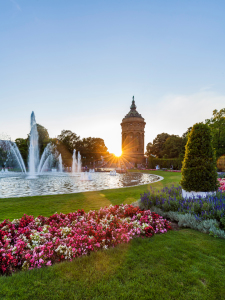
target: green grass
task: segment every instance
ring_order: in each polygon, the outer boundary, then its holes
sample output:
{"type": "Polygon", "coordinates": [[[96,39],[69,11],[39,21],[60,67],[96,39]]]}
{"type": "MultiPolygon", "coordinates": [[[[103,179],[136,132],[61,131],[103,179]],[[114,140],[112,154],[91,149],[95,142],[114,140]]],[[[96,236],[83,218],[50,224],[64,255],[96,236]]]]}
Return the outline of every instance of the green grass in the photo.
{"type": "Polygon", "coordinates": [[[65,262],[46,268],[17,273],[10,277],[0,277],[0,299],[197,299],[224,299],[225,291],[225,241],[191,230],[174,231],[148,239],[137,238],[130,243],[106,250],[93,253],[87,257],[78,258],[71,262],[65,262]]]}
{"type": "MultiPolygon", "coordinates": [[[[68,213],[82,208],[86,211],[97,209],[104,206],[112,204],[115,205],[125,203],[129,204],[139,199],[141,194],[149,189],[150,183],[149,185],[137,186],[136,187],[106,190],[91,192],[68,194],[59,195],[41,196],[0,199],[0,222],[6,219],[12,220],[23,216],[23,214],[34,215],[35,217],[39,215],[49,216],[57,212],[68,213]]],[[[157,182],[150,185],[159,188],[169,184],[178,184],[181,178],[180,173],[163,172],[163,171],[152,172],[148,171],[148,173],[159,175],[164,177],[164,181],[157,182]]]]}
{"type": "MultiPolygon", "coordinates": [[[[173,231],[147,239],[137,238],[129,243],[103,251],[93,253],[89,256],[76,259],[71,262],[65,262],[45,268],[16,273],[9,277],[0,276],[0,299],[108,299],[211,299],[225,299],[225,241],[210,236],[190,229],[183,229],[179,231],[173,231]]],[[[149,185],[136,187],[87,193],[51,196],[7,199],[0,199],[0,219],[10,219],[22,217],[23,213],[48,216],[56,211],[67,213],[82,208],[86,210],[95,209],[108,204],[130,203],[138,199],[141,193],[147,190],[149,185]]],[[[180,180],[180,173],[158,172],[153,173],[161,175],[166,179],[153,185],[158,188],[170,184],[177,184],[180,180]]]]}

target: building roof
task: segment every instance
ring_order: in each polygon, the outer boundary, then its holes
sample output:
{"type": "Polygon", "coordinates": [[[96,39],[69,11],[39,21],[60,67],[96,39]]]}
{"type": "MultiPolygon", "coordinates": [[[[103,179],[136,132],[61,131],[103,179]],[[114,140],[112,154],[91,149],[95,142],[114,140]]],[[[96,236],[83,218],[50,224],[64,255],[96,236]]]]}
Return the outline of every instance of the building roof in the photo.
{"type": "Polygon", "coordinates": [[[131,104],[129,113],[123,118],[125,119],[133,117],[136,117],[144,119],[141,115],[141,114],[138,113],[136,109],[135,101],[134,100],[134,95],[133,97],[132,104],[131,104]]]}

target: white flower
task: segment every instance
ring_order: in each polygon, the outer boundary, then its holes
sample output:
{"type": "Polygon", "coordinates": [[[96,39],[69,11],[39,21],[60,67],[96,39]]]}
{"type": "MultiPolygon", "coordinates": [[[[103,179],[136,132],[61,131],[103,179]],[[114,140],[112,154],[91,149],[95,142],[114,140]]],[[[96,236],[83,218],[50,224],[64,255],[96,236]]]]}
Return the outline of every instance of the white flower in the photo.
{"type": "Polygon", "coordinates": [[[14,224],[19,225],[20,221],[19,219],[15,219],[10,223],[14,224]]]}
{"type": "Polygon", "coordinates": [[[70,234],[72,230],[72,228],[70,227],[60,227],[61,233],[64,238],[68,236],[68,234],[70,234]]]}

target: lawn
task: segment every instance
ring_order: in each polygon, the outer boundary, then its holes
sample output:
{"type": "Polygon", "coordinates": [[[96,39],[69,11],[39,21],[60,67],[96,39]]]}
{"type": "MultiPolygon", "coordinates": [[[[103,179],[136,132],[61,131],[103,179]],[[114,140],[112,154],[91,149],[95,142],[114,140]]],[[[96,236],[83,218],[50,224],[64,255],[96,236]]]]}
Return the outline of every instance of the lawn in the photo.
{"type": "MultiPolygon", "coordinates": [[[[87,257],[82,257],[70,262],[65,262],[46,268],[18,273],[8,277],[0,277],[0,299],[225,299],[225,241],[210,236],[190,229],[183,229],[178,231],[171,231],[165,234],[155,236],[151,238],[136,238],[131,243],[121,245],[115,248],[94,253],[87,257]]],[[[0,215],[1,220],[8,218],[12,219],[21,217],[23,213],[48,216],[56,211],[67,213],[82,208],[86,210],[95,209],[108,204],[131,203],[139,198],[141,193],[147,190],[148,185],[137,187],[86,193],[52,196],[6,199],[0,199],[1,210],[0,215]]],[[[180,179],[180,173],[158,172],[153,173],[163,176],[165,180],[152,184],[158,188],[168,184],[177,184],[180,179]]]]}

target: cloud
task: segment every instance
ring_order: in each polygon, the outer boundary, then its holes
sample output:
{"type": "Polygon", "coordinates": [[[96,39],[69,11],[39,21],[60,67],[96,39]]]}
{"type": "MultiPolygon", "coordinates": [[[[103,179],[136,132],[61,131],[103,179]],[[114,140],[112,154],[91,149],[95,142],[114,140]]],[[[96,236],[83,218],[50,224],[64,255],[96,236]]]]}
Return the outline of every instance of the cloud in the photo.
{"type": "Polygon", "coordinates": [[[18,3],[15,1],[14,0],[10,0],[11,3],[15,6],[18,11],[21,11],[22,10],[18,3]]]}
{"type": "Polygon", "coordinates": [[[150,116],[145,117],[146,123],[146,143],[150,142],[155,138],[157,134],[164,132],[171,134],[177,134],[181,136],[187,129],[189,127],[198,122],[203,122],[207,119],[211,118],[213,110],[215,109],[219,110],[225,107],[225,96],[217,94],[213,92],[204,90],[205,91],[201,91],[195,94],[189,95],[168,95],[164,97],[150,110],[150,116]]]}

